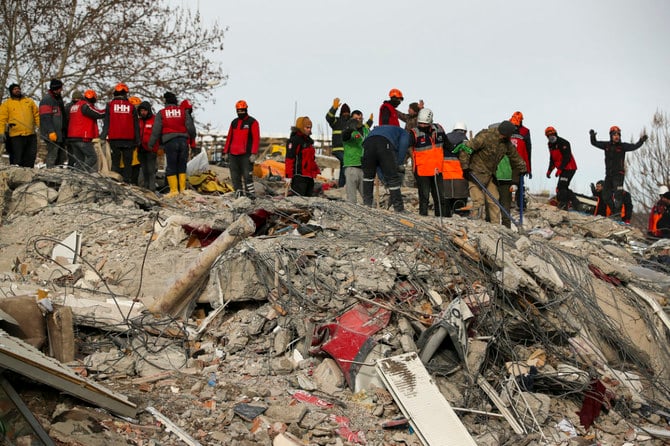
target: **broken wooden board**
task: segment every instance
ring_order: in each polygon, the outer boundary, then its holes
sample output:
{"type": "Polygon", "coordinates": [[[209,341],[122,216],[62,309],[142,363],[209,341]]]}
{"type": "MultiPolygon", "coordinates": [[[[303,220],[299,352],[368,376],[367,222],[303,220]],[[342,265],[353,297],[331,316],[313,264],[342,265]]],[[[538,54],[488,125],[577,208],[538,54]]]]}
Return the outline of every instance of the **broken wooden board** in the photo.
{"type": "Polygon", "coordinates": [[[427,446],[457,446],[476,445],[476,443],[450,405],[443,396],[416,353],[413,352],[380,360],[376,364],[377,371],[404,415],[409,421],[423,444],[427,446]]]}
{"type": "Polygon", "coordinates": [[[135,417],[138,408],[124,396],[113,392],[93,381],[78,375],[68,368],[54,359],[42,354],[39,350],[20,340],[0,330],[0,363],[3,368],[8,369],[34,380],[53,387],[95,405],[106,409],[114,413],[127,417],[135,417]]]}

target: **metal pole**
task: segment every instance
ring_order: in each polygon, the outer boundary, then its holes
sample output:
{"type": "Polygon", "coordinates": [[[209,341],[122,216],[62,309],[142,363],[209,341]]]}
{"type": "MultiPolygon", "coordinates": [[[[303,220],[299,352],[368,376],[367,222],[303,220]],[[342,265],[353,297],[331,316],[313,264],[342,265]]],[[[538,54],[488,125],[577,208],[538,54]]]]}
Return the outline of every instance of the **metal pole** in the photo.
{"type": "Polygon", "coordinates": [[[506,217],[518,227],[520,228],[521,224],[517,221],[513,219],[509,212],[504,207],[491,193],[481,182],[476,176],[473,172],[470,172],[470,176],[473,180],[491,200],[500,208],[501,212],[505,214],[506,217]]]}

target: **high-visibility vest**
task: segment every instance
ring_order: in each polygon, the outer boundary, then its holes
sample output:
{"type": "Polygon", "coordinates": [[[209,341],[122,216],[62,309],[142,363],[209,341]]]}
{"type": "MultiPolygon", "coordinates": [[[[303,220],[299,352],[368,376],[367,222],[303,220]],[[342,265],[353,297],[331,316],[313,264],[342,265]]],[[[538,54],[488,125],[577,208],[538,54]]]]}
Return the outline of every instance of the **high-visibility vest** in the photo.
{"type": "Polygon", "coordinates": [[[441,174],[443,170],[443,146],[446,135],[439,125],[433,124],[432,127],[433,131],[429,134],[419,129],[418,127],[411,130],[415,137],[415,144],[412,152],[413,164],[417,175],[422,176],[433,176],[437,174],[441,174]]]}

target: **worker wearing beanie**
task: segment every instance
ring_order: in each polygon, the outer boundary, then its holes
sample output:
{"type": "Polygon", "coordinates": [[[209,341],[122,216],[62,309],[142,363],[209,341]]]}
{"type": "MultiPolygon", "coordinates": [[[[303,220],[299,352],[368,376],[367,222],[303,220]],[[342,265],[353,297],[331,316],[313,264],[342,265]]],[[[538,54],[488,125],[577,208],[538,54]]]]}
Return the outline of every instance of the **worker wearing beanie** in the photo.
{"type": "Polygon", "coordinates": [[[238,100],[235,105],[237,117],[231,122],[223,151],[223,161],[227,162],[236,197],[244,195],[251,199],[255,199],[255,188],[253,180],[253,165],[256,160],[260,142],[260,130],[258,121],[248,114],[248,103],[244,100],[238,100]]]}
{"type": "Polygon", "coordinates": [[[483,192],[478,183],[487,189],[496,200],[499,198],[497,187],[493,179],[499,163],[506,154],[509,158],[514,176],[519,176],[526,173],[526,165],[509,139],[516,130],[516,126],[508,121],[502,121],[499,125],[481,130],[473,139],[466,141],[455,148],[457,152],[465,178],[469,180],[469,191],[473,204],[471,217],[475,219],[486,219],[487,214],[491,223],[500,224],[501,220],[501,211],[489,196],[483,192]]]}
{"type": "Polygon", "coordinates": [[[156,118],[153,112],[151,104],[147,101],[143,101],[137,107],[139,123],[139,138],[140,142],[138,150],[138,156],[140,163],[140,169],[143,180],[143,186],[153,192],[156,192],[156,178],[157,162],[159,146],[157,141],[153,146],[149,146],[149,143],[156,118]]]}
{"type": "Polygon", "coordinates": [[[316,162],[316,152],[314,146],[314,142],[311,137],[312,130],[312,122],[308,116],[297,118],[295,125],[287,143],[285,163],[285,181],[290,184],[291,190],[297,195],[309,197],[313,195],[314,187],[314,180],[319,173],[320,175],[320,170],[316,162]]]}
{"type": "Polygon", "coordinates": [[[555,176],[559,178],[556,189],[558,205],[559,209],[567,210],[570,202],[574,210],[579,210],[579,204],[576,195],[569,187],[570,183],[576,172],[577,166],[571,148],[569,141],[557,135],[557,131],[554,127],[550,126],[545,129],[545,135],[548,140],[548,146],[550,157],[549,164],[546,175],[547,178],[551,178],[552,171],[556,169],[555,176]]]}
{"type": "Polygon", "coordinates": [[[196,138],[196,130],[191,115],[178,106],[177,98],[175,94],[169,91],[164,94],[165,107],[156,114],[151,136],[147,147],[152,147],[159,142],[164,148],[166,159],[166,177],[170,190],[166,197],[172,197],[180,193],[186,193],[186,168],[189,150],[188,145],[188,138],[196,138]]]}
{"type": "Polygon", "coordinates": [[[334,98],[331,108],[328,111],[326,115],[326,120],[331,128],[332,130],[332,145],[331,154],[338,159],[340,164],[339,169],[338,187],[343,187],[346,181],[344,171],[343,161],[344,153],[344,147],[342,137],[342,133],[347,126],[351,115],[350,112],[350,108],[346,103],[342,104],[339,116],[336,116],[337,109],[340,107],[340,98],[334,98]]]}
{"type": "Polygon", "coordinates": [[[60,79],[51,79],[48,91],[43,97],[39,105],[40,121],[40,132],[42,137],[47,143],[46,167],[49,168],[64,164],[67,158],[67,153],[63,146],[63,143],[67,135],[68,121],[68,117],[65,111],[65,105],[62,97],[63,83],[60,79]]]}
{"type": "Polygon", "coordinates": [[[125,83],[120,83],[115,86],[112,99],[106,106],[101,139],[108,141],[111,151],[111,169],[122,176],[124,183],[136,185],[137,181],[133,181],[133,157],[135,148],[139,143],[139,124],[135,107],[128,99],[129,88],[125,83]]]}
{"type": "MultiPolygon", "coordinates": [[[[610,138],[609,141],[600,141],[596,140],[596,132],[592,129],[589,131],[591,144],[595,147],[605,152],[605,177],[603,187],[603,197],[610,209],[622,209],[624,196],[623,189],[625,174],[625,156],[626,152],[634,151],[640,148],[647,139],[647,135],[643,134],[636,144],[621,142],[621,129],[617,126],[611,126],[609,134],[610,138]]],[[[620,221],[621,215],[617,213],[612,216],[620,221]]]]}
{"type": "Polygon", "coordinates": [[[36,130],[40,124],[40,118],[37,105],[34,100],[26,97],[22,94],[21,88],[18,84],[14,83],[8,87],[9,97],[0,106],[0,143],[5,142],[5,149],[8,153],[10,163],[24,167],[34,167],[37,150],[37,141],[36,130]]]}

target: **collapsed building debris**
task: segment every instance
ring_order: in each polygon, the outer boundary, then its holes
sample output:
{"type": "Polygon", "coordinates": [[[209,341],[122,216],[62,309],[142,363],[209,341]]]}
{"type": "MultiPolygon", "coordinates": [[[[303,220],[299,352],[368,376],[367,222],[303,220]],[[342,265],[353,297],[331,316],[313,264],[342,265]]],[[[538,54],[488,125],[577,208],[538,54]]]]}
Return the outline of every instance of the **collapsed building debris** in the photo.
{"type": "MultiPolygon", "coordinates": [[[[348,442],[352,444],[427,444],[398,419],[403,414],[413,426],[424,426],[422,415],[403,411],[375,369],[383,360],[405,354],[417,356],[475,444],[559,444],[573,437],[612,444],[646,437],[660,445],[670,416],[668,326],[665,311],[670,279],[660,261],[670,248],[647,246],[637,230],[587,215],[556,211],[535,202],[526,211],[522,233],[460,217],[443,219],[371,209],[339,200],[335,189],[322,198],[283,197],[282,193],[253,201],[228,195],[190,195],[156,202],[136,188],[111,184],[110,180],[57,169],[36,176],[16,167],[0,170],[4,192],[0,253],[0,302],[19,296],[36,303],[38,289],[46,290],[56,309],[71,307],[77,359],[67,365],[128,394],[140,410],[139,418],[111,429],[125,439],[160,438],[161,444],[179,444],[179,439],[165,429],[157,433],[151,407],[195,444],[283,444],[348,442]],[[51,250],[76,230],[81,252],[71,260],[53,259],[51,250]],[[43,201],[28,205],[27,186],[42,182],[50,190],[43,201]],[[195,268],[196,272],[173,293],[165,293],[195,268]],[[243,221],[244,230],[231,235],[236,221],[243,221]]],[[[23,329],[35,328],[47,343],[46,327],[21,322],[23,329]]],[[[9,319],[0,326],[14,325],[20,318],[3,307],[9,319]]],[[[49,422],[52,414],[44,413],[39,421],[49,422]]]]}

